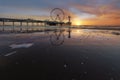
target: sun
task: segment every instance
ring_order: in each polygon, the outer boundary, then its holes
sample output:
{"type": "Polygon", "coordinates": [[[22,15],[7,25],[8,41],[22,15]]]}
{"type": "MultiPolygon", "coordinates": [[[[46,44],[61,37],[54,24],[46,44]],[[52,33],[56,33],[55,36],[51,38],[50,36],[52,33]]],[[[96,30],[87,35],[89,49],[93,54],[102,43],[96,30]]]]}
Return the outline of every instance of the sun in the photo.
{"type": "Polygon", "coordinates": [[[74,25],[81,25],[81,21],[77,20],[75,22],[74,20],[74,25]]]}
{"type": "Polygon", "coordinates": [[[75,18],[73,21],[74,26],[75,25],[79,25],[77,26],[82,25],[82,21],[78,18],[75,18]]]}
{"type": "Polygon", "coordinates": [[[80,21],[76,21],[76,25],[81,25],[81,22],[80,21]]]}

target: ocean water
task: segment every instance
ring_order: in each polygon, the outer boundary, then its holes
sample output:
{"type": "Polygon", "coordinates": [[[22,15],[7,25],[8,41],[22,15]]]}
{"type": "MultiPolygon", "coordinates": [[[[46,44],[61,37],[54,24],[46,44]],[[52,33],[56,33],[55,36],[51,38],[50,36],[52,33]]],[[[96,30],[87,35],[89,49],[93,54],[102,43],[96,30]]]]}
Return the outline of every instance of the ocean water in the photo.
{"type": "Polygon", "coordinates": [[[40,32],[24,33],[1,33],[0,36],[0,74],[5,77],[3,78],[12,79],[20,79],[18,78],[25,79],[31,79],[31,78],[35,79],[46,80],[120,80],[120,34],[119,30],[107,30],[89,29],[85,29],[65,28],[57,28],[53,27],[50,31],[45,30],[49,28],[44,28],[44,29],[45,31],[40,32]]]}

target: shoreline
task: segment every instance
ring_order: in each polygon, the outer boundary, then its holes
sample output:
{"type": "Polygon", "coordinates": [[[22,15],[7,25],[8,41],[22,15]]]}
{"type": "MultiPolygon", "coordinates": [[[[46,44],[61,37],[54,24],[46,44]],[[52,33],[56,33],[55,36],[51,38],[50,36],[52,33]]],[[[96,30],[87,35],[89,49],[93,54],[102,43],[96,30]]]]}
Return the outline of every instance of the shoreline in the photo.
{"type": "MultiPolygon", "coordinates": [[[[11,33],[28,33],[41,32],[50,31],[54,31],[60,29],[67,29],[65,28],[72,29],[88,29],[101,30],[111,30],[120,31],[120,27],[111,27],[113,26],[110,27],[106,26],[98,27],[94,26],[96,27],[92,26],[78,26],[80,27],[76,26],[70,26],[72,27],[68,26],[64,26],[60,27],[54,26],[48,26],[46,27],[41,27],[38,29],[37,30],[34,26],[34,29],[29,28],[28,30],[23,29],[22,31],[21,29],[21,31],[17,29],[16,31],[16,29],[12,30],[13,29],[9,30],[5,29],[4,32],[1,28],[0,33],[0,34],[4,34],[8,33],[6,34],[11,33]]],[[[119,32],[119,34],[120,34],[120,33],[119,32]]]]}

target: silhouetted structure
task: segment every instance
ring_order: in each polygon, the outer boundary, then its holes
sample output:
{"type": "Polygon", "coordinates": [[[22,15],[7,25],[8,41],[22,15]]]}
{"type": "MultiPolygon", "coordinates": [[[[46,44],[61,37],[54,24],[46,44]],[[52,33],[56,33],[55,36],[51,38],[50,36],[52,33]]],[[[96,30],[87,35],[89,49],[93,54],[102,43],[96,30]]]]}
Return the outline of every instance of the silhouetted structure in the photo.
{"type": "Polygon", "coordinates": [[[6,18],[0,18],[0,22],[2,22],[2,24],[1,24],[3,28],[2,27],[3,32],[5,30],[4,27],[5,26],[7,25],[4,23],[9,22],[13,23],[10,25],[13,26],[13,30],[14,32],[14,27],[15,25],[16,27],[15,22],[20,23],[19,27],[20,25],[20,31],[22,31],[23,22],[24,23],[26,23],[27,29],[28,30],[29,23],[33,23],[32,24],[32,26],[34,26],[36,25],[33,25],[35,22],[37,25],[36,26],[42,26],[38,24],[40,23],[40,24],[44,24],[44,26],[49,25],[50,26],[54,26],[66,24],[64,22],[50,21],[34,20],[32,19],[20,19],[6,18]]]}
{"type": "Polygon", "coordinates": [[[71,21],[71,16],[68,16],[68,22],[65,24],[70,26],[72,24],[71,21]]]}

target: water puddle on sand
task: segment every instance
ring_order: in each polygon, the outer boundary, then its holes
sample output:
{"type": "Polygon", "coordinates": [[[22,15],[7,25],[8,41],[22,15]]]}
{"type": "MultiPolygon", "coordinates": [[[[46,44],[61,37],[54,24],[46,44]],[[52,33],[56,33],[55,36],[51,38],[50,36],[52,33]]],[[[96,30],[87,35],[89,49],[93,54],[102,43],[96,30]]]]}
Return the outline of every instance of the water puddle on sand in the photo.
{"type": "Polygon", "coordinates": [[[20,48],[28,48],[34,45],[32,44],[34,43],[24,43],[20,44],[13,44],[9,46],[13,49],[20,48]]]}

